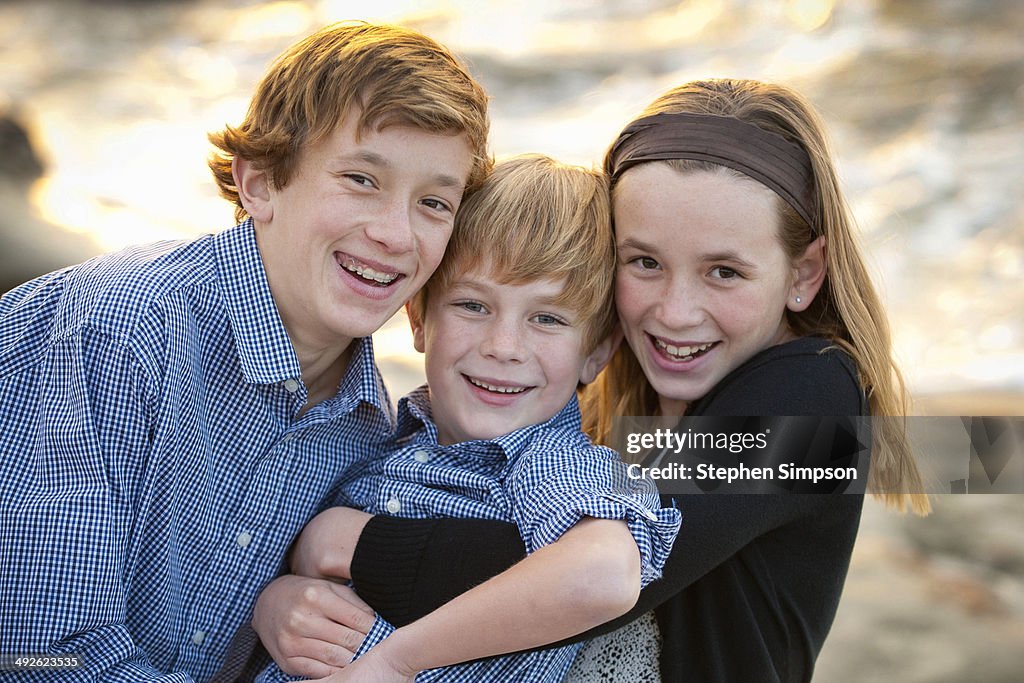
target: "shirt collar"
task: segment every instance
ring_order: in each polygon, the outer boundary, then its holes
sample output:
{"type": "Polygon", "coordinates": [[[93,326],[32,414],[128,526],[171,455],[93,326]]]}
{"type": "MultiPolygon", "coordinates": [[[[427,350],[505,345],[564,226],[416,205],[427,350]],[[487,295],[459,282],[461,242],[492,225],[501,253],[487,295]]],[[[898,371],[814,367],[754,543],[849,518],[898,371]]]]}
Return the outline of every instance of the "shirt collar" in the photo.
{"type": "Polygon", "coordinates": [[[424,430],[424,435],[429,443],[436,445],[438,441],[437,429],[433,419],[428,387],[424,384],[399,400],[397,414],[397,427],[396,438],[403,439],[410,437],[420,430],[424,430]]]}
{"type": "MultiPolygon", "coordinates": [[[[525,449],[537,432],[547,429],[580,432],[581,416],[577,398],[574,394],[569,402],[555,415],[543,423],[523,427],[507,434],[489,440],[465,443],[487,443],[497,445],[504,453],[507,458],[515,457],[525,449]]],[[[436,425],[433,420],[428,385],[423,385],[398,401],[398,428],[396,434],[397,439],[409,438],[422,429],[421,438],[434,445],[438,444],[438,434],[436,425]]]]}
{"type": "Polygon", "coordinates": [[[350,412],[361,401],[376,407],[387,416],[393,429],[393,413],[389,395],[375,360],[372,338],[354,338],[352,354],[347,368],[338,388],[338,404],[334,411],[350,412]]]}
{"type": "Polygon", "coordinates": [[[215,251],[221,291],[224,297],[240,359],[243,375],[248,382],[256,384],[269,384],[301,376],[301,368],[271,292],[257,244],[252,218],[242,223],[215,236],[215,251]]]}

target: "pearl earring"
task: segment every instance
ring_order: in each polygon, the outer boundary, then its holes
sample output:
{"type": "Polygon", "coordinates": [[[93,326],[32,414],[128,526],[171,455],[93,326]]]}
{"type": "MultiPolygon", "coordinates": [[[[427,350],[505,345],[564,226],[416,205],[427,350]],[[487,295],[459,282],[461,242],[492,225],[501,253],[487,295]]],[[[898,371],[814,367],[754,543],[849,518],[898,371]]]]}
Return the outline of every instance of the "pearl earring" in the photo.
{"type": "Polygon", "coordinates": [[[802,300],[800,296],[796,296],[798,297],[795,297],[795,303],[799,304],[802,303],[802,300]]]}

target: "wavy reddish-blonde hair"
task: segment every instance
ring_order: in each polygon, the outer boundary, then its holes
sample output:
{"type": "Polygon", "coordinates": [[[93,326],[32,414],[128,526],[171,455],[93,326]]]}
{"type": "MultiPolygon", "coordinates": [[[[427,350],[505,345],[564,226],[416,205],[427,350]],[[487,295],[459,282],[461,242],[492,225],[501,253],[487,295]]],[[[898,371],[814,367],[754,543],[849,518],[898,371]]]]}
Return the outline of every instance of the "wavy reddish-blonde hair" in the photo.
{"type": "Polygon", "coordinates": [[[469,189],[481,183],[492,165],[486,150],[488,130],[487,97],[482,87],[446,48],[420,33],[400,27],[347,22],[328,26],[290,47],[276,59],[257,88],[243,123],[208,136],[217,149],[208,162],[222,195],[236,205],[235,214],[239,221],[245,217],[231,171],[233,157],[240,157],[269,172],[270,181],[279,189],[287,184],[295,168],[299,154],[306,145],[330,134],[348,113],[359,111],[358,131],[398,124],[414,126],[435,133],[465,134],[474,155],[474,165],[467,183],[469,189]]]}

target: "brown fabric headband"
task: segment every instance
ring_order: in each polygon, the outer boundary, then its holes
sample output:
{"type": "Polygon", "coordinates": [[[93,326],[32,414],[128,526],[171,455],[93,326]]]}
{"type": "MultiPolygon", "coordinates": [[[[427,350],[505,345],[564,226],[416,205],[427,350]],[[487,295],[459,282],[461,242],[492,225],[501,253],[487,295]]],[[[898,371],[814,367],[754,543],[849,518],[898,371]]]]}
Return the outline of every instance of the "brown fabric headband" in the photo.
{"type": "Polygon", "coordinates": [[[636,120],[624,129],[610,151],[609,170],[615,183],[626,170],[640,163],[659,160],[688,159],[711,162],[736,170],[764,184],[785,200],[815,230],[811,161],[804,149],[779,135],[733,117],[684,113],[661,113],[636,120]]]}

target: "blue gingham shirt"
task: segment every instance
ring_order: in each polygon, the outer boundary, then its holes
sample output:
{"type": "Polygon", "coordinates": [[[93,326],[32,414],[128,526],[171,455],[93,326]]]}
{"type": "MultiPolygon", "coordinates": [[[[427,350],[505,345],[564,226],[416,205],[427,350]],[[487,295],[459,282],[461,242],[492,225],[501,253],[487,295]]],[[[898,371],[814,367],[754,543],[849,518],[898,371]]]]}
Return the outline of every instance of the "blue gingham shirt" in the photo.
{"type": "MultiPolygon", "coordinates": [[[[642,586],[659,577],[679,528],[680,516],[676,509],[662,509],[656,489],[648,480],[630,480],[617,452],[591,444],[580,428],[580,413],[575,397],[557,414],[545,423],[520,429],[492,440],[465,442],[447,446],[439,445],[426,386],[399,401],[398,430],[394,447],[377,459],[365,460],[347,472],[337,504],[361,508],[366,512],[418,518],[457,517],[492,519],[516,523],[529,553],[557,540],[584,516],[625,520],[640,550],[642,586]]],[[[562,680],[582,644],[494,658],[423,672],[415,680],[453,683],[491,681],[534,683],[562,680]]],[[[356,657],[391,634],[395,628],[378,616],[356,657]]],[[[272,666],[260,681],[288,680],[272,666]]]]}
{"type": "Polygon", "coordinates": [[[221,667],[234,632],[249,619],[256,595],[280,570],[287,546],[304,524],[336,494],[339,474],[367,452],[379,452],[394,431],[394,415],[374,361],[370,340],[358,340],[337,395],[295,418],[307,399],[298,361],[272,298],[250,221],[214,236],[129,249],[38,278],[0,298],[0,635],[1,653],[72,653],[80,656],[85,668],[61,674],[62,680],[147,681],[209,680],[221,667]]]}

